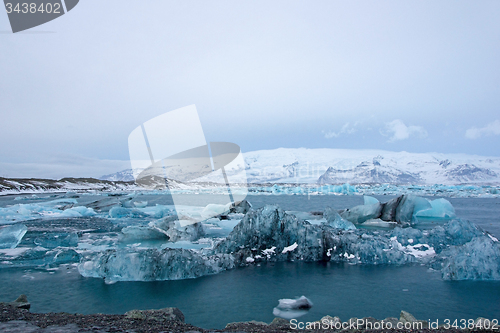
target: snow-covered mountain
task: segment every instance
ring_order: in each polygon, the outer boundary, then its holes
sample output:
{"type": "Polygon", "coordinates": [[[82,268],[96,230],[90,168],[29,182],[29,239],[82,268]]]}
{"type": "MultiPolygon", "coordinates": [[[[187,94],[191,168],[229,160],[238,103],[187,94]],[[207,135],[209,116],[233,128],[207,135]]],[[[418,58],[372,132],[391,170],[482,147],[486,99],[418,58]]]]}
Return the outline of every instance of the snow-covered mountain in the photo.
{"type": "Polygon", "coordinates": [[[112,174],[104,175],[99,178],[100,180],[117,181],[122,181],[126,182],[135,180],[133,174],[133,170],[131,169],[127,169],[112,174]]]}
{"type": "Polygon", "coordinates": [[[99,180],[91,178],[64,178],[59,180],[47,179],[42,179],[0,178],[0,193],[3,195],[7,194],[28,193],[60,192],[75,191],[86,191],[90,190],[103,191],[127,191],[141,189],[132,182],[99,180]]]}
{"type": "MultiPolygon", "coordinates": [[[[226,171],[229,176],[245,173],[249,183],[305,183],[340,184],[348,182],[352,184],[371,183],[410,184],[500,184],[500,157],[490,157],[460,154],[420,153],[396,152],[377,150],[317,149],[295,148],[297,149],[281,148],[272,150],[263,150],[244,153],[245,165],[227,166],[226,171]]],[[[132,170],[124,170],[117,173],[100,177],[104,180],[119,181],[133,181],[132,170]]]]}

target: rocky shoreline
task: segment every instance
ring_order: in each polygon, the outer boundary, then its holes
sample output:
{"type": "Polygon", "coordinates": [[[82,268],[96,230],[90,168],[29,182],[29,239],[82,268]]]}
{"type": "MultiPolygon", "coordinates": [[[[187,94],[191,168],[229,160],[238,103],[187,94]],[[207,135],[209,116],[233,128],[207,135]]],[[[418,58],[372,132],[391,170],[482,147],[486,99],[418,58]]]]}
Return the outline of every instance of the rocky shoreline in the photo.
{"type": "MultiPolygon", "coordinates": [[[[359,318],[352,318],[347,322],[342,323],[338,317],[325,316],[316,322],[289,321],[281,318],[276,318],[269,324],[257,321],[230,323],[222,330],[208,330],[191,325],[184,322],[184,316],[178,308],[167,308],[156,310],[132,310],[122,315],[96,314],[87,315],[64,313],[33,313],[29,312],[30,304],[25,295],[21,295],[16,301],[5,303],[0,303],[0,331],[12,333],[70,333],[83,332],[110,333],[114,332],[141,333],[161,333],[165,332],[180,333],[204,333],[227,332],[250,333],[279,333],[300,331],[305,332],[434,332],[472,332],[476,331],[489,332],[498,332],[500,328],[486,330],[477,328],[464,330],[452,328],[446,329],[443,325],[436,328],[429,328],[427,322],[418,320],[408,312],[402,311],[399,319],[395,318],[387,318],[382,321],[369,317],[360,319],[364,324],[360,326],[354,325],[359,318]],[[407,327],[400,329],[396,327],[407,327]]],[[[485,318],[478,318],[475,322],[476,327],[480,320],[484,322],[485,318]]]]}

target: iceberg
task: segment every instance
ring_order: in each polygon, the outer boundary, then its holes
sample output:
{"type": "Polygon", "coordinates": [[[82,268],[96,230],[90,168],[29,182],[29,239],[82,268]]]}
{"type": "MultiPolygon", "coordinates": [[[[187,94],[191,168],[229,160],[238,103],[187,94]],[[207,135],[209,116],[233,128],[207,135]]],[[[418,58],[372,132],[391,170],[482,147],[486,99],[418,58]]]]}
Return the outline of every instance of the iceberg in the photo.
{"type": "Polygon", "coordinates": [[[56,248],[51,250],[38,246],[33,248],[25,249],[14,256],[10,256],[2,258],[3,262],[0,262],[0,267],[4,266],[5,267],[56,267],[62,264],[77,263],[80,261],[80,256],[74,249],[68,248],[56,248]]]}
{"type": "Polygon", "coordinates": [[[148,202],[146,201],[137,201],[133,203],[135,207],[140,208],[145,208],[147,206],[148,202]]]}
{"type": "Polygon", "coordinates": [[[137,209],[134,209],[122,207],[114,207],[109,210],[109,216],[112,218],[122,218],[126,217],[133,218],[141,218],[148,217],[148,214],[145,213],[137,209]]]}
{"type": "Polygon", "coordinates": [[[301,296],[301,297],[294,299],[280,299],[277,308],[282,309],[310,309],[313,305],[311,301],[306,297],[305,296],[301,296]]]}
{"type": "Polygon", "coordinates": [[[403,195],[396,209],[395,216],[395,221],[399,223],[406,222],[410,223],[414,220],[413,216],[420,211],[432,208],[428,200],[414,195],[403,195]]]}
{"type": "Polygon", "coordinates": [[[149,227],[156,230],[161,233],[167,236],[170,242],[177,242],[182,240],[193,241],[197,240],[204,236],[204,229],[201,223],[193,223],[193,221],[187,221],[187,223],[183,223],[183,219],[178,220],[176,215],[171,215],[156,221],[149,222],[149,227]]]}
{"type": "Polygon", "coordinates": [[[445,199],[438,199],[431,201],[424,198],[413,195],[403,195],[381,204],[376,198],[368,196],[364,196],[364,205],[360,205],[340,211],[341,217],[353,223],[358,224],[371,220],[379,219],[388,222],[396,222],[399,224],[415,224],[419,222],[419,218],[438,219],[451,219],[456,217],[454,209],[450,202],[445,199]]]}
{"type": "Polygon", "coordinates": [[[431,218],[448,219],[452,219],[456,217],[455,210],[451,203],[447,200],[443,198],[430,201],[429,202],[432,207],[415,212],[415,216],[418,218],[431,218]]]}
{"type": "Polygon", "coordinates": [[[373,219],[380,217],[383,206],[378,202],[374,204],[356,206],[352,208],[344,210],[339,214],[342,218],[356,224],[362,223],[368,220],[373,219]]]}
{"type": "Polygon", "coordinates": [[[214,204],[209,204],[205,207],[201,213],[201,215],[203,219],[207,219],[220,215],[229,213],[229,212],[231,208],[231,203],[230,203],[226,205],[214,204]]]}
{"type": "Polygon", "coordinates": [[[206,275],[215,274],[234,267],[233,258],[228,255],[217,255],[206,257],[189,250],[183,249],[173,249],[169,248],[161,249],[146,249],[136,248],[134,249],[123,249],[109,250],[102,252],[87,254],[82,260],[78,266],[78,270],[82,276],[87,277],[104,278],[108,283],[118,281],[142,281],[175,280],[200,277],[206,275]]]}
{"type": "Polygon", "coordinates": [[[442,269],[442,275],[444,280],[500,280],[500,243],[492,240],[488,237],[475,237],[470,241],[461,246],[453,246],[441,252],[441,257],[443,258],[442,269]]]}
{"type": "Polygon", "coordinates": [[[156,228],[152,228],[147,226],[129,226],[122,229],[122,235],[121,240],[124,241],[152,240],[157,240],[161,239],[168,240],[169,238],[166,233],[156,228]]]}
{"type": "Polygon", "coordinates": [[[82,206],[76,206],[78,207],[73,207],[65,210],[57,217],[87,217],[96,215],[95,211],[91,208],[89,208],[82,206]]]}
{"type": "Polygon", "coordinates": [[[0,231],[0,249],[12,249],[16,247],[21,241],[24,236],[28,230],[26,226],[22,224],[14,224],[14,225],[3,227],[0,231]]]}
{"type": "Polygon", "coordinates": [[[379,200],[373,197],[369,196],[364,195],[366,196],[363,197],[364,201],[364,205],[371,205],[378,204],[379,202],[379,200]]]}
{"type": "Polygon", "coordinates": [[[351,222],[342,218],[339,213],[335,210],[329,207],[330,208],[325,209],[323,216],[327,221],[327,224],[334,228],[345,230],[352,230],[356,229],[356,226],[351,222]]]}
{"type": "Polygon", "coordinates": [[[77,247],[79,238],[77,232],[68,233],[64,233],[57,232],[55,233],[37,232],[30,235],[32,239],[34,236],[33,245],[38,246],[48,249],[53,249],[59,247],[77,247]]]}
{"type": "Polygon", "coordinates": [[[283,318],[289,320],[298,318],[308,313],[308,310],[285,310],[275,307],[273,310],[273,316],[283,318]]]}

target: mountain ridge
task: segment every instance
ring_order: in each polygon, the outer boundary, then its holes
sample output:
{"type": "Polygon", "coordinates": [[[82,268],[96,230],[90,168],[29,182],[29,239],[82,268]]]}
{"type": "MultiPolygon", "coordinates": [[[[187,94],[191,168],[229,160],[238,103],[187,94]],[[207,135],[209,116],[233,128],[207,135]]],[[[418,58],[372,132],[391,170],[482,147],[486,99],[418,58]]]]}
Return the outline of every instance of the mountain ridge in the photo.
{"type": "MultiPolygon", "coordinates": [[[[249,183],[298,183],[339,184],[348,182],[353,184],[372,183],[407,184],[500,184],[500,157],[494,157],[464,154],[422,153],[397,152],[380,150],[364,150],[319,148],[315,149],[303,148],[280,148],[271,150],[262,150],[243,153],[245,165],[227,165],[226,170],[228,176],[245,173],[249,183]]],[[[100,177],[101,180],[118,181],[134,181],[131,168],[118,172],[100,177]]]]}

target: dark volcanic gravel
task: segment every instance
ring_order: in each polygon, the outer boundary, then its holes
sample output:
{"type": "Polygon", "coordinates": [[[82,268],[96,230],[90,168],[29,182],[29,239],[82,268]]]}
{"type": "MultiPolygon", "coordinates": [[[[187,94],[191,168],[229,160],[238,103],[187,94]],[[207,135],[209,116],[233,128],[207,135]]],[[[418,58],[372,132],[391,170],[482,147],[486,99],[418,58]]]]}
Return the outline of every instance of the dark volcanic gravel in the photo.
{"type": "MultiPolygon", "coordinates": [[[[21,309],[4,303],[0,303],[0,332],[21,333],[53,333],[94,332],[131,332],[141,333],[180,332],[201,333],[212,332],[267,333],[300,332],[339,332],[328,330],[293,330],[283,321],[267,325],[258,322],[240,323],[232,323],[223,330],[208,330],[196,327],[178,320],[132,319],[122,315],[114,315],[98,314],[86,315],[63,313],[32,313],[25,309],[21,309]]],[[[442,329],[404,330],[371,330],[366,332],[374,332],[378,333],[387,332],[393,333],[398,332],[429,332],[440,333],[465,332],[460,330],[440,328],[442,329]]],[[[360,332],[362,331],[343,331],[341,332],[360,332]]],[[[498,332],[498,330],[491,330],[488,332],[498,332]]]]}

